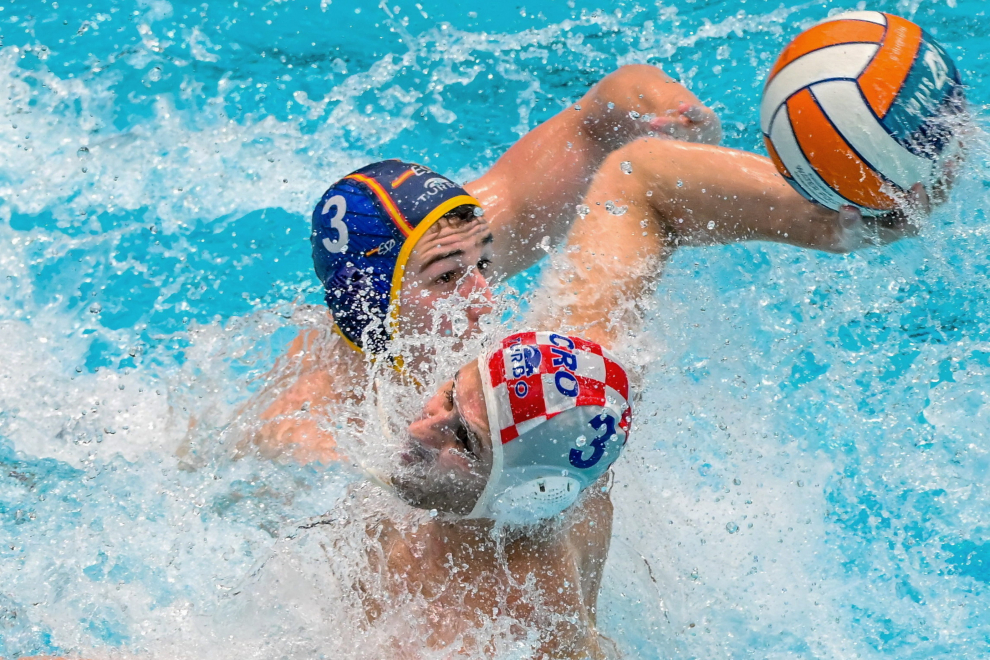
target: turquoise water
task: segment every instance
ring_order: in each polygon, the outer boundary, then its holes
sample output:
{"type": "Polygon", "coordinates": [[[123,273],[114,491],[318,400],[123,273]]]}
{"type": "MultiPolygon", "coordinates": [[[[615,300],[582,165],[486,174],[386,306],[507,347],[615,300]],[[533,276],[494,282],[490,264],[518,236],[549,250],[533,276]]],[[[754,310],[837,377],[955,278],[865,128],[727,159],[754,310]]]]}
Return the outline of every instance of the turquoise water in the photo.
{"type": "MultiPolygon", "coordinates": [[[[570,103],[619,64],[648,61],[680,79],[723,117],[727,146],[761,151],[757,107],[762,79],[780,48],[802,28],[834,11],[866,7],[905,15],[936,36],[958,63],[978,117],[990,104],[990,37],[984,2],[973,0],[782,4],[758,1],[650,3],[526,2],[518,5],[290,0],[206,4],[157,0],[79,3],[14,0],[0,4],[0,72],[8,93],[0,95],[0,332],[0,656],[73,652],[101,658],[112,650],[173,657],[223,655],[227,647],[211,633],[212,613],[293,521],[324,513],[340,496],[352,475],[239,458],[213,441],[296,331],[295,305],[322,299],[309,262],[308,213],[328,182],[370,160],[391,155],[418,160],[464,181],[482,172],[519,136],[570,103]],[[176,455],[191,445],[195,460],[176,455]]],[[[605,585],[603,618],[619,643],[642,657],[977,658],[990,653],[990,548],[987,427],[990,414],[990,326],[986,216],[990,201],[986,149],[978,144],[954,194],[917,239],[848,256],[822,255],[767,243],[684,250],[674,256],[658,293],[649,337],[657,348],[638,438],[617,470],[615,574],[631,574],[636,553],[650,561],[668,616],[659,637],[641,640],[619,580],[605,585]]]]}

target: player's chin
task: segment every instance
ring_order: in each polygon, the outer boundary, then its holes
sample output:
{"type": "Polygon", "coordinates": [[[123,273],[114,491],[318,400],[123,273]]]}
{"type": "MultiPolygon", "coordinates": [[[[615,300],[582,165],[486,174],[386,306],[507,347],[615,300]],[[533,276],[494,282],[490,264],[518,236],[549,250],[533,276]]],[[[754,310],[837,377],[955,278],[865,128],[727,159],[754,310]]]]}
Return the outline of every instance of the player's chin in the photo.
{"type": "Polygon", "coordinates": [[[484,489],[484,479],[473,466],[463,465],[450,465],[442,466],[439,460],[431,465],[417,464],[404,466],[392,476],[391,482],[398,496],[404,501],[414,507],[459,515],[466,515],[471,511],[484,489]]]}

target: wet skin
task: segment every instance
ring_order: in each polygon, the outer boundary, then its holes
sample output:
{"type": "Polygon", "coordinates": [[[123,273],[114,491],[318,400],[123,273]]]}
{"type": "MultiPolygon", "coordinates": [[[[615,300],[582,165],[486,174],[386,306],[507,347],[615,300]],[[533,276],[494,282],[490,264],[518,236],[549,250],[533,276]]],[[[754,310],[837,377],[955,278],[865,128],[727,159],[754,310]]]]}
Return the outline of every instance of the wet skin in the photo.
{"type": "MultiPolygon", "coordinates": [[[[427,647],[467,655],[491,655],[493,641],[483,632],[488,613],[496,611],[513,622],[515,636],[538,630],[539,642],[535,657],[596,659],[605,657],[596,627],[597,598],[611,537],[612,507],[605,479],[583,493],[579,501],[560,517],[530,529],[510,531],[498,542],[491,520],[465,520],[443,514],[469,514],[485,486],[492,464],[492,441],[478,362],[467,364],[424,405],[422,416],[408,426],[407,445],[391,484],[399,496],[415,506],[439,510],[440,516],[410,526],[389,519],[368,527],[370,567],[382,576],[385,594],[358,587],[371,624],[403,602],[421,603],[410,609],[410,620],[423,627],[427,647]]],[[[416,632],[412,642],[398,636],[391,641],[395,652],[418,657],[423,639],[416,632]]]]}
{"type": "MultiPolygon", "coordinates": [[[[522,137],[481,178],[464,185],[484,205],[485,218],[471,222],[441,222],[429,230],[412,252],[400,296],[399,335],[474,334],[490,300],[489,280],[502,280],[530,266],[563,241],[577,272],[584,268],[589,275],[566,293],[596,303],[583,305],[581,328],[598,326],[591,338],[604,338],[607,321],[645,291],[672,250],[679,246],[750,240],[787,242],[813,249],[846,251],[915,234],[916,227],[905,214],[865,221],[854,208],[834,213],[805,200],[784,181],[768,158],[715,146],[722,134],[717,117],[694,96],[655,67],[638,65],[623,67],[600,82],[575,104],[522,137]],[[602,273],[602,260],[581,243],[590,235],[606,244],[612,242],[617,217],[602,211],[606,200],[643,211],[634,222],[645,222],[648,236],[636,246],[633,267],[602,273]],[[439,301],[453,295],[469,302],[461,319],[441,318],[434,330],[433,313],[439,301]],[[581,201],[593,211],[581,219],[576,209],[581,201]],[[633,174],[627,175],[621,164],[629,162],[633,174]]],[[[331,462],[338,459],[325,409],[351,396],[351,384],[365,385],[367,370],[364,356],[331,339],[327,329],[303,331],[270,375],[271,386],[253,403],[254,419],[261,419],[248,438],[264,453],[304,462],[331,462]]],[[[572,316],[547,309],[538,321],[548,327],[572,321],[572,316]]],[[[430,357],[429,345],[409,356],[413,362],[430,357]]],[[[619,236],[613,252],[625,250],[625,233],[619,236]]],[[[630,227],[630,237],[642,237],[642,227],[630,227]]],[[[631,211],[618,222],[634,219],[631,211]]]]}
{"type": "Polygon", "coordinates": [[[481,495],[492,469],[492,442],[478,365],[475,361],[461,369],[453,379],[443,385],[424,407],[422,416],[407,428],[408,443],[400,455],[401,465],[392,478],[392,485],[399,496],[414,506],[462,515],[468,514],[481,495]]]}

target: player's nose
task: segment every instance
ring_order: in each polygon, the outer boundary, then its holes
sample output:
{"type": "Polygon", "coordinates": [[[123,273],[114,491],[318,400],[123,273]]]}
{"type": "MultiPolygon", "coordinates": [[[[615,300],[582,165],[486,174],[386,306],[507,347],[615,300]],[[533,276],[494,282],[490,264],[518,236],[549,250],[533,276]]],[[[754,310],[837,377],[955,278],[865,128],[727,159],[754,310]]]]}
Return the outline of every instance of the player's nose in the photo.
{"type": "Polygon", "coordinates": [[[411,424],[408,429],[410,439],[435,449],[441,449],[447,442],[447,438],[451,435],[453,426],[456,420],[456,412],[448,406],[445,393],[441,392],[426,404],[423,417],[411,424]]]}
{"type": "Polygon", "coordinates": [[[478,269],[472,269],[462,284],[460,295],[469,301],[467,312],[468,320],[473,326],[477,325],[481,317],[492,312],[492,304],[493,298],[489,282],[482,272],[478,269]]]}

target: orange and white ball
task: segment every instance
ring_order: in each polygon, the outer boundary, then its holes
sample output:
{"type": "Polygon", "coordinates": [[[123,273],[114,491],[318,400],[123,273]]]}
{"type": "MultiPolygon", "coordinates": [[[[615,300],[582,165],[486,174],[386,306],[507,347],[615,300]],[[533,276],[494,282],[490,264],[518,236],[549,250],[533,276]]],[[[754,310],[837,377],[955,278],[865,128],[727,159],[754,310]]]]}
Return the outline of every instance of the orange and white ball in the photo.
{"type": "Polygon", "coordinates": [[[782,175],[805,197],[834,210],[845,204],[859,207],[865,215],[878,215],[896,208],[897,198],[917,182],[930,186],[940,178],[941,163],[957,146],[952,134],[952,118],[962,113],[964,103],[962,85],[954,63],[939,44],[913,22],[887,13],[864,11],[837,15],[802,32],[785,48],[774,65],[766,82],[761,107],[761,126],[769,155],[782,175]]]}

